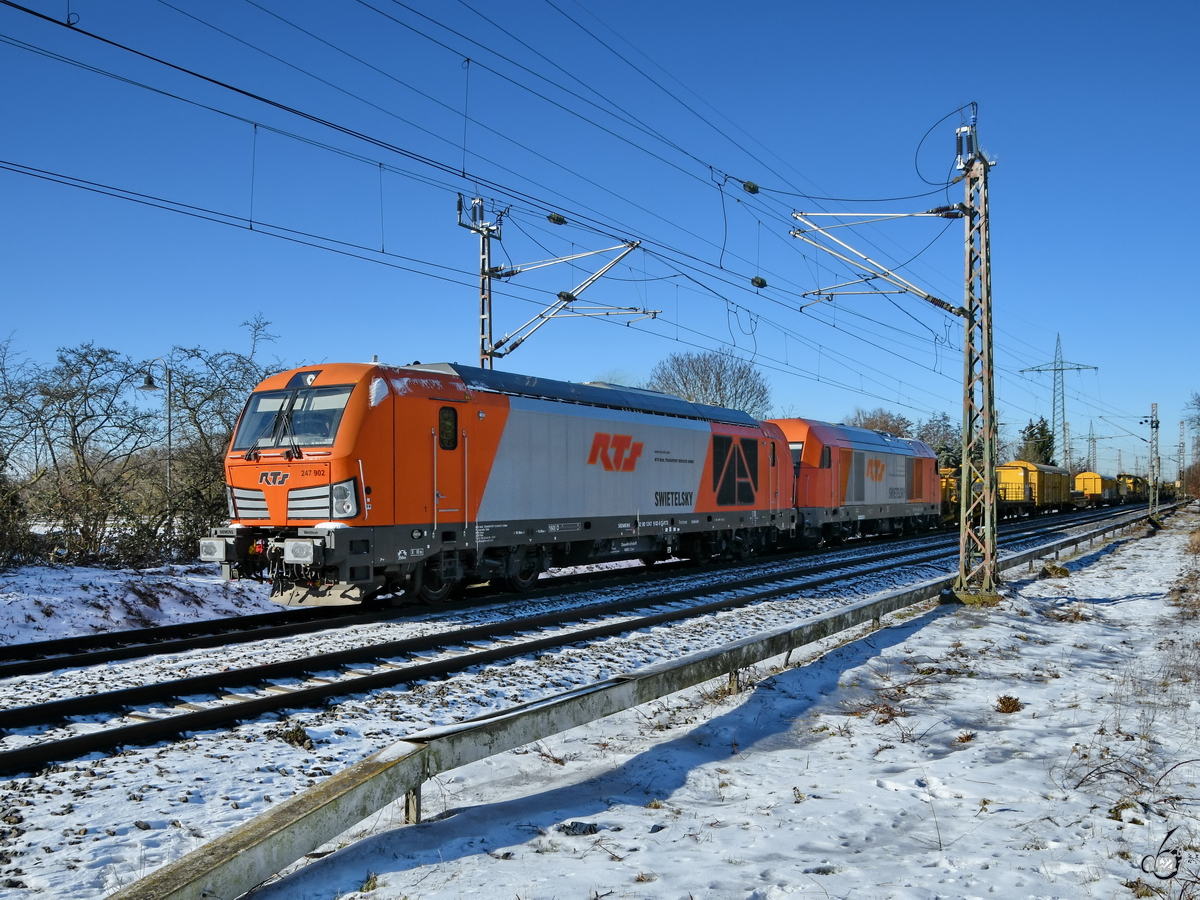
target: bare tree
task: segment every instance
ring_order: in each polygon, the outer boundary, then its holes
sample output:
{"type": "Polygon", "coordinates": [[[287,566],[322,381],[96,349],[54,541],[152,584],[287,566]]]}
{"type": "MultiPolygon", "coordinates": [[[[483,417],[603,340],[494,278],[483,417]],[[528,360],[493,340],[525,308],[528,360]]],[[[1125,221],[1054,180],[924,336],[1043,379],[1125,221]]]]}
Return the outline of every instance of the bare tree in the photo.
{"type": "Polygon", "coordinates": [[[157,403],[137,390],[151,366],[89,343],[59,350],[55,365],[43,367],[26,362],[12,351],[11,341],[0,341],[0,565],[39,560],[151,564],[166,558],[195,555],[196,539],[227,517],[223,456],[246,397],[265,376],[284,367],[277,360],[265,364],[259,357],[263,344],[273,339],[261,317],[242,324],[249,329],[249,353],[176,347],[167,358],[171,388],[170,399],[160,393],[157,403]],[[168,454],[168,420],[172,439],[168,454]]]}
{"type": "Polygon", "coordinates": [[[844,424],[859,427],[886,432],[901,437],[912,437],[913,422],[902,415],[892,412],[881,407],[869,411],[856,407],[853,413],[845,420],[844,424]]]}
{"type": "Polygon", "coordinates": [[[1195,430],[1200,430],[1200,392],[1193,391],[1190,398],[1185,405],[1184,410],[1184,416],[1189,425],[1195,430]]]}
{"type": "MultiPolygon", "coordinates": [[[[187,555],[194,553],[199,538],[227,519],[223,458],[245,401],[256,385],[270,374],[286,367],[277,360],[263,362],[257,357],[262,344],[273,339],[265,330],[268,324],[259,318],[243,324],[250,329],[250,348],[248,353],[227,350],[211,352],[198,348],[175,348],[171,355],[174,424],[173,485],[172,511],[175,523],[171,531],[174,551],[187,555]]],[[[166,509],[164,494],[159,501],[161,508],[166,509]]],[[[165,486],[165,472],[157,483],[165,486]]]]}
{"type": "Polygon", "coordinates": [[[765,378],[753,364],[728,352],[709,351],[694,353],[689,352],[673,354],[655,365],[643,387],[679,396],[693,402],[741,410],[758,419],[766,418],[771,412],[770,390],[765,378]]]}
{"type": "Polygon", "coordinates": [[[32,367],[13,352],[10,339],[0,342],[0,567],[31,561],[36,553],[36,540],[29,519],[24,494],[45,475],[45,470],[27,464],[31,440],[35,434],[36,422],[30,415],[26,400],[31,391],[32,367]]]}
{"type": "Polygon", "coordinates": [[[115,525],[128,522],[136,507],[136,491],[139,485],[140,454],[153,440],[153,415],[139,409],[129,398],[140,376],[140,367],[117,352],[88,344],[58,350],[56,365],[36,371],[35,390],[26,401],[41,439],[33,446],[35,467],[47,469],[47,475],[30,495],[35,515],[59,534],[61,554],[72,560],[95,560],[105,553],[115,525]]]}

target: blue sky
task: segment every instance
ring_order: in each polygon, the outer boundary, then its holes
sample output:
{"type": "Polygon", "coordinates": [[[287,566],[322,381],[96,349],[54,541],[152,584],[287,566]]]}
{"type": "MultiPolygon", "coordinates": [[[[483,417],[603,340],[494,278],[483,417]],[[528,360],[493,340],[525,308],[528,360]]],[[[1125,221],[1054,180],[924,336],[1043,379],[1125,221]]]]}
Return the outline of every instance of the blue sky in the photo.
{"type": "MultiPolygon", "coordinates": [[[[141,359],[164,355],[173,345],[244,348],[243,322],[260,313],[272,322],[273,352],[285,360],[476,361],[478,239],[456,224],[455,197],[482,194],[490,214],[508,209],[493,262],[518,264],[640,240],[644,244],[583,295],[584,303],[659,310],[656,320],[574,319],[550,322],[498,367],[568,380],[643,379],[657,360],[675,351],[725,346],[762,364],[781,410],[838,421],[856,407],[885,406],[913,418],[960,410],[960,324],[912,296],[845,296],[811,306],[811,291],[847,280],[845,267],[790,238],[791,211],[913,212],[962,199],[961,185],[935,190],[951,170],[956,109],[977,101],[981,142],[998,163],[991,175],[992,255],[1000,408],[1011,433],[1051,408],[1051,376],[1019,372],[1052,361],[1058,333],[1066,360],[1100,367],[1065,375],[1075,455],[1094,426],[1105,472],[1147,457],[1141,418],[1158,402],[1165,476],[1172,476],[1182,408],[1195,388],[1193,339],[1200,325],[1188,264],[1197,249],[1196,192],[1187,157],[1196,142],[1197,12],[1193,4],[1007,3],[978,13],[952,3],[755,4],[542,0],[497,5],[455,0],[336,0],[326,3],[71,0],[31,5],[47,17],[78,17],[75,30],[0,7],[0,160],[215,213],[226,225],[0,169],[0,281],[5,333],[30,360],[49,362],[56,348],[91,340],[141,359]],[[98,41],[86,31],[308,114],[300,116],[98,41]],[[814,198],[880,199],[927,193],[906,201],[857,203],[814,198]],[[560,211],[569,224],[550,225],[546,211],[560,211]]],[[[950,302],[962,302],[963,227],[959,221],[911,219],[839,232],[852,244],[950,302]]],[[[523,274],[496,286],[495,336],[511,331],[602,264],[600,257],[523,274]]]]}

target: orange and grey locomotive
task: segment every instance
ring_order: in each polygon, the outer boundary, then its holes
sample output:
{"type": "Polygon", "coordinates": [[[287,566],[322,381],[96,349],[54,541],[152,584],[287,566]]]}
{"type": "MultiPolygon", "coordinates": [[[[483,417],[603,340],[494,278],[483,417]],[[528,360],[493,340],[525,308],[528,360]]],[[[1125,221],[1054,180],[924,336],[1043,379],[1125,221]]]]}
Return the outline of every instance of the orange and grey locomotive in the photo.
{"type": "Polygon", "coordinates": [[[201,559],[221,562],[226,577],[268,580],[275,600],[287,605],[351,604],[404,591],[440,601],[461,585],[490,579],[524,591],[548,568],[627,558],[747,556],[768,548],[795,533],[793,470],[787,441],[777,424],[758,422],[743,412],[696,404],[665,394],[606,384],[574,384],[455,365],[328,364],[297,369],[266,378],[247,401],[225,461],[230,523],[201,541],[201,559]]]}

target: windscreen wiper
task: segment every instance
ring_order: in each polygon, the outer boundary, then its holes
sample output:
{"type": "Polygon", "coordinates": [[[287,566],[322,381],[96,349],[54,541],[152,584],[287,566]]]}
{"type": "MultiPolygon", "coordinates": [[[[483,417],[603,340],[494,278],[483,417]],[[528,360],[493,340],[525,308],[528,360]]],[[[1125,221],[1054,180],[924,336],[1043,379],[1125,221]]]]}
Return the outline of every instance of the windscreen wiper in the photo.
{"type": "Polygon", "coordinates": [[[283,425],[283,434],[287,436],[289,441],[289,447],[292,454],[292,458],[302,458],[303,455],[300,446],[296,437],[293,421],[294,406],[284,414],[283,425]]]}
{"type": "Polygon", "coordinates": [[[280,417],[282,413],[282,409],[277,411],[251,442],[249,447],[243,455],[243,458],[248,461],[253,461],[257,456],[259,452],[257,445],[262,438],[268,433],[274,433],[279,423],[280,417]]]}

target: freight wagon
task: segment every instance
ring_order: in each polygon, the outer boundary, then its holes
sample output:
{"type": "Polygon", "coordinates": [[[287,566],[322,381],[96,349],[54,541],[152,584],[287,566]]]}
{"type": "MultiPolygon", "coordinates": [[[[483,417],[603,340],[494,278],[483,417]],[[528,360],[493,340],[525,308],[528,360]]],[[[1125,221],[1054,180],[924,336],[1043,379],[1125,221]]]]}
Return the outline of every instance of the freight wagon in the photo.
{"type": "MultiPolygon", "coordinates": [[[[997,515],[1001,518],[1019,517],[1054,510],[1065,510],[1075,505],[1069,472],[1065,469],[1017,460],[996,467],[997,483],[997,515]]],[[[944,524],[957,523],[960,512],[960,490],[961,470],[957,468],[943,468],[939,470],[941,482],[942,516],[944,524]]]]}
{"type": "Polygon", "coordinates": [[[1082,505],[1092,507],[1115,504],[1119,502],[1116,479],[1093,472],[1084,472],[1075,476],[1075,490],[1080,496],[1082,505]]]}
{"type": "Polygon", "coordinates": [[[696,404],[664,394],[605,384],[574,384],[448,364],[414,365],[403,368],[372,364],[328,364],[297,369],[266,378],[248,399],[224,463],[231,523],[201,542],[201,559],[221,562],[226,577],[268,580],[274,601],[289,605],[343,605],[408,591],[435,603],[471,581],[502,581],[515,590],[528,589],[546,568],[634,557],[649,562],[675,555],[697,559],[752,555],[794,533],[793,480],[786,440],[776,424],[758,422],[743,412],[696,404]]]}
{"type": "Polygon", "coordinates": [[[1140,503],[1147,502],[1149,495],[1149,488],[1147,480],[1140,476],[1129,473],[1119,473],[1116,477],[1118,485],[1118,492],[1121,503],[1140,503]]]}
{"type": "Polygon", "coordinates": [[[1022,460],[1016,460],[996,467],[998,487],[998,500],[1003,508],[1007,503],[1009,508],[1023,512],[1037,512],[1055,509],[1065,510],[1072,505],[1070,494],[1071,484],[1069,472],[1063,468],[1038,464],[1022,460]]]}

